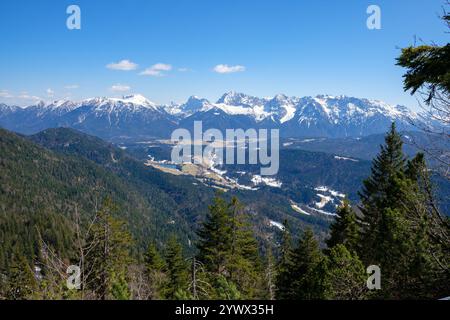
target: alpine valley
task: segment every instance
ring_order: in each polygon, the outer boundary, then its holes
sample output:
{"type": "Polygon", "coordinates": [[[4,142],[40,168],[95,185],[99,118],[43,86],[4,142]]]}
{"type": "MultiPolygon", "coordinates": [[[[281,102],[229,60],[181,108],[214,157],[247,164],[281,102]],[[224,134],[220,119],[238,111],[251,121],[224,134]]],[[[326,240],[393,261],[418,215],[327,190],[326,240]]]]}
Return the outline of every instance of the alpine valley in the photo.
{"type": "MultiPolygon", "coordinates": [[[[96,98],[76,102],[68,101],[42,102],[25,108],[0,104],[0,161],[0,240],[3,248],[0,252],[0,270],[10,268],[11,257],[17,252],[33,258],[41,254],[36,245],[43,238],[64,257],[71,257],[75,235],[73,223],[76,215],[87,221],[103,199],[110,196],[119,208],[117,217],[126,222],[136,243],[134,255],[141,258],[152,242],[161,248],[174,233],[187,253],[195,252],[199,229],[217,192],[228,200],[235,196],[242,202],[260,248],[279,246],[286,222],[296,238],[303,230],[312,229],[322,248],[329,235],[329,226],[335,219],[337,209],[347,197],[357,209],[362,182],[370,174],[372,158],[376,155],[391,124],[395,122],[401,133],[407,156],[413,156],[418,150],[415,142],[427,143],[427,136],[411,125],[411,120],[420,120],[418,115],[401,106],[394,106],[378,101],[341,96],[337,97],[323,96],[298,98],[279,95],[272,98],[259,98],[231,92],[223,95],[216,103],[192,96],[183,104],[158,105],[139,95],[116,98],[96,98]],[[266,177],[259,175],[259,167],[254,165],[230,165],[219,162],[212,153],[201,165],[172,163],[170,134],[177,128],[193,128],[194,121],[202,121],[204,129],[211,128],[224,129],[280,128],[280,170],[275,176],[266,177]]],[[[436,186],[437,203],[447,215],[450,207],[450,183],[435,170],[431,170],[433,182],[436,186]]]]}

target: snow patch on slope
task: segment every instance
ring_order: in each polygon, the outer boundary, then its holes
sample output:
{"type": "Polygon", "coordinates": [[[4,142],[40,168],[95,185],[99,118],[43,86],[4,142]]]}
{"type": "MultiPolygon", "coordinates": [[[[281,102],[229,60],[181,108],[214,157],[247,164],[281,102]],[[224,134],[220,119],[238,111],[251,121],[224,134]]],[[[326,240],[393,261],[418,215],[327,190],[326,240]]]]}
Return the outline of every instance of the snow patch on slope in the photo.
{"type": "Polygon", "coordinates": [[[254,185],[259,185],[261,184],[276,188],[281,188],[282,184],[282,182],[272,178],[263,177],[259,175],[253,175],[252,179],[251,180],[254,185]]]}

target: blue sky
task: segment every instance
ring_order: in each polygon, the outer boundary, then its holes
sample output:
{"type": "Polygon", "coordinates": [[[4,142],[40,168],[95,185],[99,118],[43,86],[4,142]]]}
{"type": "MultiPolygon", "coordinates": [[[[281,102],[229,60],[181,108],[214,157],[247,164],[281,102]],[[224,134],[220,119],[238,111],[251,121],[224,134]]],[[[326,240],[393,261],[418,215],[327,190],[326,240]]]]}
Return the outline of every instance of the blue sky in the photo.
{"type": "Polygon", "coordinates": [[[442,10],[443,0],[330,0],[326,1],[278,0],[265,1],[261,0],[110,0],[43,0],[39,1],[1,0],[0,5],[0,101],[19,104],[28,104],[35,99],[53,100],[61,98],[81,99],[96,96],[119,96],[125,94],[140,93],[157,103],[182,102],[191,94],[217,100],[222,93],[233,90],[259,96],[272,96],[278,93],[299,96],[325,94],[374,98],[415,107],[417,101],[402,90],[402,69],[394,65],[400,48],[412,44],[416,35],[426,42],[446,43],[448,39],[444,25],[437,17],[442,10]],[[81,7],[81,30],[68,30],[66,26],[66,9],[71,3],[81,7]],[[381,7],[382,30],[369,30],[366,26],[367,15],[366,10],[371,3],[381,7]]]}

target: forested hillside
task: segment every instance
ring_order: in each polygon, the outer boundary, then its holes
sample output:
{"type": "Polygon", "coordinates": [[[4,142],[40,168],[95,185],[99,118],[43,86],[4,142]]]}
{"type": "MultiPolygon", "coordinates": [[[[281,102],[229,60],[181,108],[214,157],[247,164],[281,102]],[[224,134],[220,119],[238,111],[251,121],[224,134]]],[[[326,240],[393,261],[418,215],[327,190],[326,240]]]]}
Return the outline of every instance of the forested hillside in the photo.
{"type": "MultiPolygon", "coordinates": [[[[0,160],[1,170],[0,181],[1,213],[0,234],[2,245],[0,252],[0,266],[2,270],[8,269],[14,251],[24,254],[30,261],[39,256],[38,233],[55,248],[63,256],[69,258],[71,254],[70,249],[73,238],[73,218],[77,211],[84,220],[88,220],[100,206],[105,196],[110,196],[119,207],[117,216],[125,220],[138,243],[137,250],[152,241],[164,241],[170,233],[175,232],[187,243],[187,238],[195,236],[184,215],[186,208],[182,201],[177,202],[176,198],[168,195],[163,189],[164,183],[168,181],[159,175],[161,189],[156,187],[150,180],[157,180],[158,176],[145,180],[146,174],[141,175],[140,186],[134,179],[126,179],[124,175],[131,174],[133,168],[123,175],[113,173],[105,162],[105,168],[83,157],[66,155],[52,152],[12,133],[0,130],[0,160]]],[[[111,162],[120,161],[124,155],[111,153],[101,155],[101,151],[97,150],[96,159],[100,162],[101,156],[107,156],[111,162]]],[[[204,200],[189,202],[197,206],[202,204],[204,200]]],[[[199,192],[194,194],[201,197],[206,194],[199,192]]],[[[173,182],[174,187],[181,185],[173,182]]],[[[175,188],[170,192],[178,192],[175,188]]]]}
{"type": "Polygon", "coordinates": [[[141,170],[137,162],[126,154],[99,140],[65,129],[48,131],[30,138],[53,148],[57,153],[38,146],[24,138],[5,131],[1,131],[1,242],[2,272],[0,296],[10,299],[302,299],[440,298],[449,291],[449,223],[434,205],[428,173],[422,153],[408,161],[402,151],[402,142],[393,125],[379,154],[372,164],[372,175],[364,181],[358,213],[346,201],[340,206],[325,248],[321,248],[319,240],[310,229],[293,230],[287,220],[283,221],[281,237],[264,237],[264,232],[254,226],[254,211],[240,203],[238,199],[217,197],[211,201],[206,215],[199,215],[197,224],[193,225],[172,214],[178,208],[168,201],[158,207],[152,196],[167,200],[176,189],[161,190],[162,181],[152,186],[153,177],[146,182],[146,172],[139,172],[140,179],[133,178],[133,172],[141,170]],[[375,291],[367,290],[365,268],[370,265],[381,267],[384,287],[375,291]],[[71,264],[81,268],[79,290],[68,290],[66,269],[71,264]],[[142,192],[141,187],[149,187],[148,193],[142,192]]]}

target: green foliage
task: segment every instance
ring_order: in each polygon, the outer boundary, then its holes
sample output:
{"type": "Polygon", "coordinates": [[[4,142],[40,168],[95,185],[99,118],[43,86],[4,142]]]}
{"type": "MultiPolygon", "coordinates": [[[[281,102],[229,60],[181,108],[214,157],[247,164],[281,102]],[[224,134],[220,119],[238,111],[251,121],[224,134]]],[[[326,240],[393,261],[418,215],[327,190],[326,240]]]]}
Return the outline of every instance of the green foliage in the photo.
{"type": "Polygon", "coordinates": [[[356,214],[351,207],[348,200],[344,200],[343,205],[338,208],[337,212],[337,216],[334,222],[330,227],[330,237],[326,242],[328,247],[331,248],[339,244],[343,244],[352,251],[356,251],[359,245],[360,238],[359,237],[359,228],[356,214]]]}
{"type": "Polygon", "coordinates": [[[165,297],[169,299],[174,299],[181,294],[179,292],[186,292],[188,287],[188,267],[184,258],[182,248],[175,236],[171,236],[167,245],[165,259],[166,259],[167,273],[168,279],[165,290],[165,297]]]}
{"type": "Polygon", "coordinates": [[[316,271],[323,257],[319,249],[318,243],[315,239],[312,231],[308,229],[300,240],[297,247],[293,250],[293,267],[291,271],[293,283],[292,293],[293,293],[295,299],[320,299],[322,296],[321,287],[318,285],[316,271]]]}
{"type": "Polygon", "coordinates": [[[216,197],[205,222],[202,225],[198,232],[200,240],[198,244],[199,253],[198,258],[203,264],[207,272],[214,277],[222,275],[228,281],[236,284],[244,296],[251,298],[261,295],[262,281],[262,266],[258,251],[258,245],[241,205],[237,199],[233,198],[230,203],[226,203],[224,199],[216,197]]]}
{"type": "Polygon", "coordinates": [[[165,264],[164,260],[161,256],[155,244],[154,243],[150,243],[147,250],[145,257],[145,264],[147,271],[163,271],[165,268],[165,264]]]}
{"type": "Polygon", "coordinates": [[[114,300],[130,300],[131,295],[128,287],[128,283],[123,272],[119,274],[112,274],[112,281],[111,294],[114,300]]]}
{"type": "Polygon", "coordinates": [[[126,299],[129,295],[125,279],[127,272],[127,266],[131,263],[131,259],[129,255],[132,243],[131,236],[128,231],[124,222],[113,217],[113,213],[118,209],[108,197],[103,203],[102,207],[96,215],[94,222],[92,226],[90,236],[87,242],[92,247],[86,262],[86,270],[92,270],[86,280],[89,289],[96,293],[99,299],[103,300],[112,298],[121,299],[126,299]]]}
{"type": "MultiPolygon", "coordinates": [[[[304,232],[296,247],[292,246],[293,240],[298,238],[285,220],[277,263],[273,262],[270,244],[266,250],[266,260],[260,258],[263,246],[257,242],[246,211],[235,197],[228,201],[217,196],[198,232],[198,256],[188,260],[181,244],[195,238],[180,233],[190,228],[178,218],[174,228],[167,223],[169,217],[190,211],[194,206],[181,210],[170,200],[163,211],[165,201],[174,195],[169,196],[170,182],[161,189],[163,176],[156,187],[153,183],[155,176],[150,177],[135,161],[95,140],[81,138],[71,131],[60,142],[56,136],[45,137],[61,155],[36,146],[22,138],[0,131],[0,167],[2,171],[0,183],[0,271],[0,294],[10,299],[111,299],[126,300],[137,297],[155,299],[266,299],[275,297],[279,299],[353,299],[382,298],[393,299],[416,298],[437,299],[448,293],[450,280],[450,232],[449,221],[441,217],[433,201],[433,191],[423,153],[407,161],[403,153],[401,139],[393,125],[378,156],[373,163],[371,175],[365,182],[361,195],[361,215],[355,213],[347,200],[338,210],[338,215],[332,226],[327,249],[322,252],[317,239],[311,230],[304,232]],[[80,263],[75,238],[79,226],[88,236],[82,240],[84,253],[83,291],[67,290],[59,272],[45,266],[39,276],[33,273],[34,264],[46,262],[45,249],[51,248],[58,260],[80,263]],[[365,267],[370,264],[380,265],[382,274],[382,290],[367,293],[365,267]],[[97,197],[110,194],[90,221],[97,197]],[[81,213],[80,226],[76,225],[71,213],[76,207],[81,213]],[[139,243],[132,242],[130,231],[141,239],[139,243]],[[72,157],[71,152],[82,153],[84,160],[72,157]],[[163,259],[155,243],[165,249],[163,259]],[[64,142],[69,139],[71,146],[64,152],[64,142]],[[147,243],[145,254],[141,254],[143,243],[147,243]],[[169,239],[169,230],[178,229],[169,239]],[[40,237],[49,246],[43,249],[40,237]],[[145,259],[135,261],[132,256],[145,259]]],[[[187,195],[181,186],[179,197],[187,195]]]]}
{"type": "Polygon", "coordinates": [[[323,289],[321,283],[321,278],[324,272],[319,272],[323,256],[311,230],[307,229],[299,241],[298,246],[288,254],[289,258],[283,263],[278,266],[283,267],[278,270],[278,284],[277,299],[303,299],[307,300],[323,298],[323,289]]]}
{"type": "Polygon", "coordinates": [[[197,233],[199,237],[199,242],[197,246],[199,250],[198,258],[206,266],[207,271],[219,274],[223,273],[226,265],[231,242],[229,219],[229,214],[226,202],[223,198],[216,197],[214,200],[214,204],[209,207],[209,213],[205,221],[197,233]]]}
{"type": "Polygon", "coordinates": [[[411,94],[415,94],[418,89],[424,88],[427,96],[425,100],[428,104],[435,98],[437,91],[443,91],[448,95],[450,92],[450,43],[443,46],[431,46],[423,45],[416,47],[408,47],[403,49],[399,58],[397,58],[397,65],[401,66],[407,69],[404,79],[404,87],[405,91],[411,90],[411,94]]]}
{"type": "Polygon", "coordinates": [[[388,240],[396,231],[392,229],[399,224],[393,223],[395,219],[392,212],[389,216],[385,208],[394,210],[400,208],[402,204],[399,200],[405,197],[404,183],[405,173],[404,175],[405,159],[402,150],[402,140],[396,131],[395,124],[392,124],[391,130],[387,135],[385,141],[385,145],[381,147],[380,154],[373,160],[372,173],[370,177],[363,182],[364,186],[360,195],[362,204],[361,209],[363,216],[361,226],[362,231],[361,240],[365,247],[360,252],[365,261],[371,264],[382,263],[387,259],[386,250],[390,243],[388,240]]]}
{"type": "Polygon", "coordinates": [[[223,275],[218,275],[220,276],[217,276],[214,283],[215,293],[216,294],[215,298],[221,300],[240,300],[241,298],[241,294],[237,288],[235,284],[227,280],[223,275]]]}
{"type": "Polygon", "coordinates": [[[351,252],[342,244],[338,244],[331,249],[327,258],[322,261],[324,265],[322,271],[326,271],[318,275],[321,279],[323,287],[325,299],[342,300],[363,300],[367,293],[366,283],[367,277],[363,264],[355,252],[351,252]]]}
{"type": "Polygon", "coordinates": [[[442,244],[449,238],[448,228],[433,203],[424,157],[420,154],[406,163],[402,150],[402,144],[400,138],[393,125],[386,137],[386,145],[382,146],[380,154],[373,162],[372,174],[364,183],[364,188],[361,196],[362,204],[361,209],[363,216],[360,226],[361,232],[361,245],[358,250],[358,254],[366,265],[377,265],[381,268],[383,281],[382,290],[376,293],[377,297],[393,299],[422,297],[427,298],[437,298],[448,289],[448,285],[436,285],[448,279],[448,270],[445,266],[448,262],[448,251],[443,250],[442,244]],[[433,289],[429,284],[436,284],[433,289]]]}
{"type": "Polygon", "coordinates": [[[29,264],[23,255],[16,255],[13,259],[10,275],[7,282],[7,287],[6,298],[12,300],[19,300],[32,299],[36,289],[37,289],[37,284],[35,279],[34,274],[29,264]]]}
{"type": "Polygon", "coordinates": [[[287,299],[292,298],[293,295],[291,291],[292,281],[292,276],[290,272],[293,270],[293,253],[291,233],[289,225],[287,220],[285,220],[280,252],[280,257],[277,265],[276,288],[277,288],[276,295],[277,299],[287,299]]]}
{"type": "Polygon", "coordinates": [[[166,265],[164,260],[161,256],[155,244],[151,243],[148,248],[144,259],[145,273],[148,284],[150,289],[150,293],[149,297],[153,299],[162,299],[164,295],[164,288],[166,285],[167,278],[166,275],[166,265]]]}
{"type": "MultiPolygon", "coordinates": [[[[215,194],[211,189],[201,184],[193,184],[196,180],[190,177],[171,175],[145,165],[143,161],[137,160],[121,149],[96,137],[85,134],[72,129],[64,128],[48,129],[28,138],[57,154],[79,159],[83,159],[103,170],[109,175],[114,176],[118,184],[107,185],[99,181],[97,189],[108,191],[110,195],[121,208],[126,209],[127,217],[120,217],[127,220],[130,230],[137,242],[137,248],[142,255],[150,242],[166,243],[171,234],[176,234],[183,244],[185,250],[193,250],[186,245],[189,239],[195,239],[194,227],[197,218],[206,214],[208,205],[215,194]]],[[[100,199],[105,196],[101,194],[100,199]]]]}

